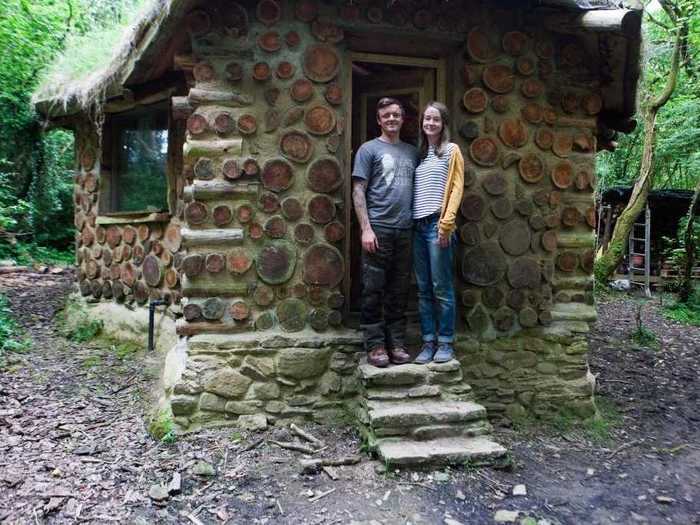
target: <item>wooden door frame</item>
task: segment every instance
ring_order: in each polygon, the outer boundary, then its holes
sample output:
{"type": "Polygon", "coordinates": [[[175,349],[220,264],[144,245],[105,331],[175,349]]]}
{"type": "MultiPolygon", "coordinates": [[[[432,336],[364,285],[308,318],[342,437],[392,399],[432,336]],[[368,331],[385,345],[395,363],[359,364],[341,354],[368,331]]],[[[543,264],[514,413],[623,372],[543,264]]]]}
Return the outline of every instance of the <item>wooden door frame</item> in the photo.
{"type": "Polygon", "coordinates": [[[347,176],[344,187],[344,224],[346,232],[343,253],[345,264],[345,274],[343,282],[344,306],[344,319],[349,319],[351,291],[351,267],[350,263],[351,251],[351,220],[353,211],[351,166],[352,150],[352,116],[353,112],[352,67],[353,62],[377,63],[431,69],[435,69],[435,92],[437,101],[447,104],[447,58],[434,59],[406,56],[347,51],[344,57],[343,69],[346,73],[343,84],[343,91],[346,95],[345,111],[346,109],[345,128],[344,153],[347,176]]]}

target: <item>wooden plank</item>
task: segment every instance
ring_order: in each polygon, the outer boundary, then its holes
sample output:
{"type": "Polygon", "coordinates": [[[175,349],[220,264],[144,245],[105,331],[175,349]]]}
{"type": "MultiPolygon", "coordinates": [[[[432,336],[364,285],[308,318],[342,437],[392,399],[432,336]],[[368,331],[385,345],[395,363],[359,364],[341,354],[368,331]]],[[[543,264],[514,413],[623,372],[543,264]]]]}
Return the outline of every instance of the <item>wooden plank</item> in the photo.
{"type": "Polygon", "coordinates": [[[192,230],[184,227],[181,232],[182,236],[182,243],[185,248],[189,248],[203,246],[236,245],[241,244],[244,239],[244,232],[242,228],[215,229],[201,230],[192,230]]]}

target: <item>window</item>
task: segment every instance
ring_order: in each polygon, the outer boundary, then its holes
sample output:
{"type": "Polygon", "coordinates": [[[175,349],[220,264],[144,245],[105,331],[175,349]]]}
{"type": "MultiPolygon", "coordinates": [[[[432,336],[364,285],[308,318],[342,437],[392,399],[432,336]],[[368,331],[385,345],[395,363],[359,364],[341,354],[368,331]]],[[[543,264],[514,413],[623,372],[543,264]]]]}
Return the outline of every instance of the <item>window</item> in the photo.
{"type": "Polygon", "coordinates": [[[105,202],[108,214],[145,213],[168,211],[168,150],[169,142],[168,109],[164,104],[156,107],[144,108],[116,116],[111,118],[112,148],[111,157],[112,171],[109,183],[108,202],[105,202]]]}

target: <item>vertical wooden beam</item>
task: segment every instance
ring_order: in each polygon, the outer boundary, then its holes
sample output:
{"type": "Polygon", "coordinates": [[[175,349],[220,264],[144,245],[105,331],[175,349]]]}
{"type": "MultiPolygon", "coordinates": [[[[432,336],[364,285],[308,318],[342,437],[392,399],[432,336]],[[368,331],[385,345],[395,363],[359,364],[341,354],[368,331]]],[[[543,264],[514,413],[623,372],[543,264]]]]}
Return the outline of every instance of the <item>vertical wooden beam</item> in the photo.
{"type": "Polygon", "coordinates": [[[345,128],[343,160],[347,176],[344,188],[344,223],[346,234],[343,241],[343,255],[345,262],[345,275],[342,286],[345,299],[343,309],[343,316],[346,324],[349,320],[351,299],[352,279],[351,259],[352,221],[352,214],[354,210],[352,199],[352,123],[353,108],[352,104],[353,100],[352,83],[352,54],[345,52],[343,71],[345,75],[343,89],[346,98],[345,109],[345,128]]]}
{"type": "Polygon", "coordinates": [[[645,212],[645,269],[644,267],[645,275],[645,294],[647,297],[651,297],[650,282],[651,251],[651,210],[647,201],[645,212]]]}

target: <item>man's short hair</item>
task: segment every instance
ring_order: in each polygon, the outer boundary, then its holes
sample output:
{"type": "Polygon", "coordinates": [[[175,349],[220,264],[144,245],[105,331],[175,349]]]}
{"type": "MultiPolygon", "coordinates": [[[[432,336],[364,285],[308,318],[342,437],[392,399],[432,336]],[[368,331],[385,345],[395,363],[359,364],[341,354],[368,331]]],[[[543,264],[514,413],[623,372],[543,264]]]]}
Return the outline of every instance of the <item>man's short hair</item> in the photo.
{"type": "Polygon", "coordinates": [[[384,97],[379,99],[377,103],[376,110],[378,116],[379,110],[392,105],[399,105],[402,116],[404,113],[404,109],[402,103],[398,100],[394,98],[390,97],[384,97]]]}

